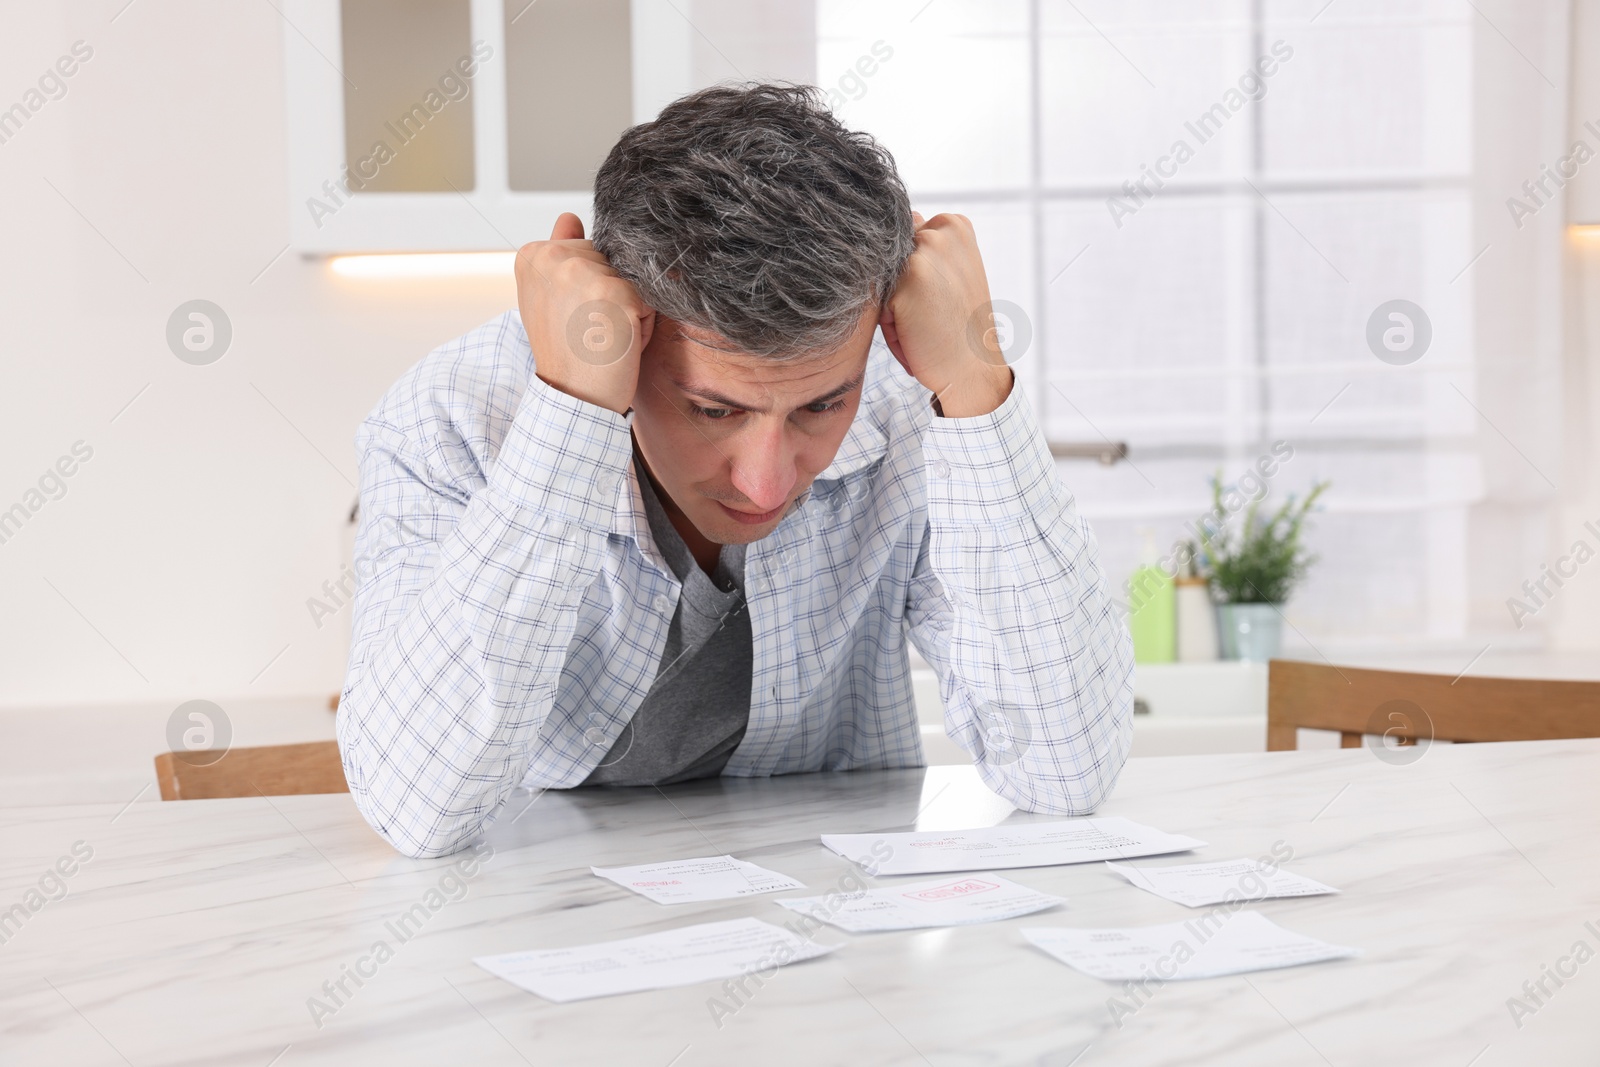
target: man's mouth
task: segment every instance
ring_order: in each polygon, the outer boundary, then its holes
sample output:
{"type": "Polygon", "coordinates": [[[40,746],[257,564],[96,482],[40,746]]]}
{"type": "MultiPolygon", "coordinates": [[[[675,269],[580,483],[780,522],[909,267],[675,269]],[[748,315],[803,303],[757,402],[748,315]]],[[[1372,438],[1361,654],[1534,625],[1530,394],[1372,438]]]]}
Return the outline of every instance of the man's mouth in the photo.
{"type": "Polygon", "coordinates": [[[761,525],[779,517],[784,511],[786,504],[766,512],[751,512],[738,510],[718,501],[718,506],[730,517],[737,522],[748,525],[761,525]]]}

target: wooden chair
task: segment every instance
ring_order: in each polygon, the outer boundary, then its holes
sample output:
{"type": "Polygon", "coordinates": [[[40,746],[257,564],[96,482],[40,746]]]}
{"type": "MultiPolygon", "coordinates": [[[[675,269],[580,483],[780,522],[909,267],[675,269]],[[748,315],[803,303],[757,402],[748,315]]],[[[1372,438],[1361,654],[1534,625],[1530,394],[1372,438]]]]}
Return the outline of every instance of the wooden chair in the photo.
{"type": "Polygon", "coordinates": [[[198,765],[188,754],[168,752],[155,756],[155,769],[163,800],[207,799],[252,796],[349,792],[336,741],[229,749],[219,760],[208,765],[198,765]]]}
{"type": "Polygon", "coordinates": [[[1600,737],[1600,682],[1465,677],[1350,668],[1274,659],[1269,665],[1267,750],[1296,750],[1298,727],[1339,731],[1343,748],[1361,747],[1365,734],[1394,736],[1401,745],[1436,739],[1457,742],[1508,741],[1600,737]]]}

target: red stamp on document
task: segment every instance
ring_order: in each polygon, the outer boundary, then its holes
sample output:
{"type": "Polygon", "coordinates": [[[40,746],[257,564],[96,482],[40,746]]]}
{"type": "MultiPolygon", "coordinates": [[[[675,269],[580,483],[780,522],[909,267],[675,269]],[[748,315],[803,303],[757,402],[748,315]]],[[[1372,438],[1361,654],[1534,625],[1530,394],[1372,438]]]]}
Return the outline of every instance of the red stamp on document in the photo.
{"type": "Polygon", "coordinates": [[[974,878],[968,878],[916,892],[904,894],[907,898],[928,901],[938,901],[966,897],[1000,888],[998,884],[974,878]]]}

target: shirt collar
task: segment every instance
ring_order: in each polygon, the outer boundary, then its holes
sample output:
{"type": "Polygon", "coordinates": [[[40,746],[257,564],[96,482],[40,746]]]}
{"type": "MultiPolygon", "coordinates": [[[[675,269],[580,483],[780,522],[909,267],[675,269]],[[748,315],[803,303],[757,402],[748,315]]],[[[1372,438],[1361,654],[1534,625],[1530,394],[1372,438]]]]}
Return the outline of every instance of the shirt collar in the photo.
{"type": "Polygon", "coordinates": [[[867,398],[877,382],[899,370],[880,335],[875,335],[866,368],[861,401],[855,418],[829,467],[820,473],[815,480],[819,482],[835,482],[840,481],[872,465],[885,455],[888,442],[887,435],[874,423],[867,398]]]}
{"type": "Polygon", "coordinates": [[[624,476],[618,480],[611,533],[631,539],[643,548],[648,545],[647,556],[654,554],[666,570],[665,557],[655,545],[654,537],[650,529],[636,462],[630,459],[624,476]]]}
{"type": "Polygon", "coordinates": [[[873,422],[864,402],[853,423],[842,442],[832,463],[815,478],[817,482],[841,480],[871,465],[885,455],[888,438],[873,422]]]}

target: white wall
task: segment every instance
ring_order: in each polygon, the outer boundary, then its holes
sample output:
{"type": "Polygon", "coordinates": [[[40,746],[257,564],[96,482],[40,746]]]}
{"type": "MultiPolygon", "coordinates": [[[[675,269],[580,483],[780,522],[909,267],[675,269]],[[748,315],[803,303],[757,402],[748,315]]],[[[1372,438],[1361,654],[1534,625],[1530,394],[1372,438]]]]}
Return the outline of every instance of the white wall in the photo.
{"type": "MultiPolygon", "coordinates": [[[[1547,541],[1547,554],[1540,564],[1556,564],[1580,538],[1600,549],[1600,540],[1584,528],[1590,521],[1600,528],[1600,470],[1595,463],[1600,429],[1600,231],[1569,231],[1565,240],[1564,333],[1561,406],[1563,470],[1562,491],[1547,541]]],[[[1564,148],[1581,138],[1592,148],[1600,148],[1600,139],[1584,127],[1585,120],[1600,124],[1600,5],[1591,0],[1572,3],[1569,119],[1564,148]]],[[[1558,650],[1600,650],[1600,562],[1591,561],[1550,600],[1547,615],[1551,645],[1558,650]]],[[[1567,222],[1592,226],[1600,223],[1600,161],[1589,161],[1565,189],[1567,222]]]]}
{"type": "Polygon", "coordinates": [[[1496,0],[1474,17],[1475,92],[1473,101],[1476,181],[1472,251],[1484,253],[1453,285],[1471,287],[1475,338],[1477,431],[1486,499],[1472,508],[1468,562],[1470,656],[1487,641],[1505,647],[1555,642],[1554,615],[1542,612],[1520,632],[1513,627],[1505,603],[1529,574],[1537,575],[1562,498],[1576,472],[1562,442],[1562,245],[1565,221],[1560,203],[1551,204],[1515,226],[1506,205],[1507,198],[1522,195],[1522,183],[1540,177],[1540,164],[1558,159],[1566,143],[1570,5],[1564,0],[1496,0]]]}
{"type": "Polygon", "coordinates": [[[304,602],[340,569],[341,524],[355,496],[354,430],[388,385],[430,349],[513,305],[510,279],[351,283],[288,253],[267,266],[288,242],[280,20],[271,4],[107,0],[100,3],[8,5],[0,38],[0,109],[9,107],[79,39],[94,55],[0,149],[0,510],[20,501],[44,471],[81,439],[94,455],[0,550],[0,705],[268,697],[337,691],[342,675],[347,610],[317,630],[304,602]],[[233,345],[219,363],[197,368],[175,359],[164,341],[168,315],[193,297],[217,302],[233,321],[233,345]]]}

